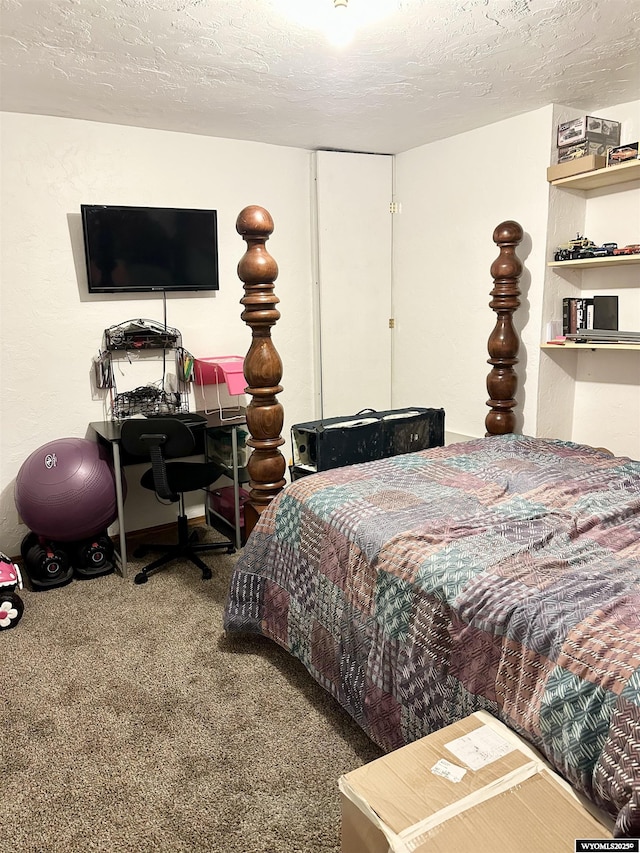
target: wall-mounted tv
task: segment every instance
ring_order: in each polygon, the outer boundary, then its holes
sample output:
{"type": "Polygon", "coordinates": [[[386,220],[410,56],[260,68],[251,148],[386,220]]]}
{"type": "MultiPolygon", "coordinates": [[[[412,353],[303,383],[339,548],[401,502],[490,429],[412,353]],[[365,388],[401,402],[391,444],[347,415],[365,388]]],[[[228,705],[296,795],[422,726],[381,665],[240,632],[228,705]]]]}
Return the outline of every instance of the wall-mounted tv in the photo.
{"type": "Polygon", "coordinates": [[[214,291],[219,289],[217,226],[217,211],[210,210],[92,205],[81,205],[81,210],[89,293],[118,293],[160,291],[214,291]]]}

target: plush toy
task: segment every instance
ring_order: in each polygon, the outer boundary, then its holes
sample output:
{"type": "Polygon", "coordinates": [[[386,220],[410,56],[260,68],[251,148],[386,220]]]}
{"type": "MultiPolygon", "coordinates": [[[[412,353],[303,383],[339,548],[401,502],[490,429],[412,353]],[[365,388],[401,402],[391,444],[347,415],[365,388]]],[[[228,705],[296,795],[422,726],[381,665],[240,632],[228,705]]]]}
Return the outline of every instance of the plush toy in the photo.
{"type": "Polygon", "coordinates": [[[23,584],[19,568],[4,553],[0,552],[0,631],[15,627],[21,619],[24,609],[24,605],[19,595],[15,592],[16,588],[22,589],[23,584]]]}

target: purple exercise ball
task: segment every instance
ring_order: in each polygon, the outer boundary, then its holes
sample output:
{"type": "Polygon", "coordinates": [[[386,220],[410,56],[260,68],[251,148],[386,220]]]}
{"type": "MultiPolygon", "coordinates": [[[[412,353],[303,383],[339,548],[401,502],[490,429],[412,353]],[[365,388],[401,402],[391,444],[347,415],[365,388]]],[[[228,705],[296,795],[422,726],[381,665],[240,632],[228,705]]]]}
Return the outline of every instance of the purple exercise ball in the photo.
{"type": "Polygon", "coordinates": [[[53,540],[72,541],[88,538],[108,527],[117,518],[117,507],[114,470],[106,450],[94,441],[76,438],[64,438],[46,444],[34,451],[21,466],[15,484],[15,503],[22,520],[36,534],[53,540]]]}

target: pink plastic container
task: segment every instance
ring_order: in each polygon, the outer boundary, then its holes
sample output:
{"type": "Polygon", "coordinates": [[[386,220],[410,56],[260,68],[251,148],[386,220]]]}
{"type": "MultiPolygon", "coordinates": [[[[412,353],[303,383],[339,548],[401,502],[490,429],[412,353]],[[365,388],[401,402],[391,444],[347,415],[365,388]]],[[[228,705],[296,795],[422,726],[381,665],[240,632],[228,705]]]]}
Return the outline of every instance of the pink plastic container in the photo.
{"type": "Polygon", "coordinates": [[[222,356],[220,357],[196,358],[194,365],[194,377],[196,384],[201,385],[216,384],[226,382],[229,393],[233,396],[243,394],[247,385],[243,372],[244,358],[237,356],[222,356]]]}

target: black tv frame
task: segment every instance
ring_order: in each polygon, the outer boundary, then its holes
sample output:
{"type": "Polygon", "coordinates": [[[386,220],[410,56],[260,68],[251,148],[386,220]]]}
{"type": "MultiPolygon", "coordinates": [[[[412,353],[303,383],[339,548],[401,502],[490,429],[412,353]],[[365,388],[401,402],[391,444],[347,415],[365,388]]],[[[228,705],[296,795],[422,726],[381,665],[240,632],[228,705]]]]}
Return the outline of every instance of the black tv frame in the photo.
{"type": "Polygon", "coordinates": [[[211,209],[115,205],[80,204],[88,290],[89,294],[122,294],[156,292],[214,292],[219,290],[218,238],[217,223],[217,210],[211,209]],[[187,281],[183,283],[161,284],[127,284],[123,286],[96,283],[92,274],[91,265],[93,254],[90,243],[89,226],[91,213],[104,210],[109,211],[149,212],[154,211],[169,214],[202,214],[210,217],[213,227],[213,276],[210,283],[187,281]]]}

